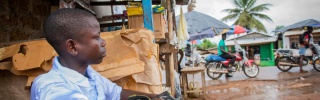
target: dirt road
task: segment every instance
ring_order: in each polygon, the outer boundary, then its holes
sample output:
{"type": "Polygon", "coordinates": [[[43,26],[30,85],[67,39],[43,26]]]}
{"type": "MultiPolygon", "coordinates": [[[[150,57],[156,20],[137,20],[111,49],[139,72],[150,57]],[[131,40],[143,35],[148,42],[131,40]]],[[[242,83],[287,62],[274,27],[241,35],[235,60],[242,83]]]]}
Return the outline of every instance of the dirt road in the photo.
{"type": "MultiPolygon", "coordinates": [[[[310,67],[306,68],[309,72],[307,73],[302,73],[298,72],[298,68],[294,68],[288,72],[283,72],[277,71],[276,67],[263,69],[260,71],[270,71],[268,72],[261,72],[258,78],[254,79],[240,79],[238,80],[234,79],[231,81],[228,80],[237,77],[244,77],[241,75],[230,78],[223,78],[219,80],[215,80],[207,81],[207,100],[320,100],[320,72],[317,72],[310,67]],[[261,76],[271,77],[273,78],[261,78],[261,76]]],[[[243,73],[238,72],[242,75],[243,73]]]]}

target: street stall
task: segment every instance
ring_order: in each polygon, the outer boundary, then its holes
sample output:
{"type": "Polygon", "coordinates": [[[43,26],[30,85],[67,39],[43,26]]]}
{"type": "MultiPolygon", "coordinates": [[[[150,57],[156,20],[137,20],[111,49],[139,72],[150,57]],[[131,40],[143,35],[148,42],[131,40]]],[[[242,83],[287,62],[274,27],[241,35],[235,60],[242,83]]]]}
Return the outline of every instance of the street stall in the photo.
{"type": "MultiPolygon", "coordinates": [[[[176,17],[176,23],[178,27],[178,34],[177,32],[178,40],[178,44],[179,49],[184,48],[185,48],[187,39],[189,41],[194,41],[207,38],[212,38],[216,35],[220,33],[221,31],[230,27],[224,23],[208,15],[195,11],[193,11],[195,5],[191,3],[188,7],[188,11],[189,12],[183,13],[181,8],[180,10],[180,15],[176,17]]],[[[202,97],[204,100],[206,97],[206,92],[205,73],[204,75],[206,67],[202,66],[196,66],[195,62],[196,56],[197,56],[195,52],[196,52],[193,45],[191,45],[191,54],[190,58],[192,63],[187,67],[181,69],[181,76],[183,91],[184,98],[193,97],[202,97]],[[195,77],[195,74],[200,74],[200,77],[195,77]],[[191,80],[189,79],[189,75],[193,76],[191,80]],[[195,82],[195,78],[199,79],[201,80],[196,81],[195,82]]]]}

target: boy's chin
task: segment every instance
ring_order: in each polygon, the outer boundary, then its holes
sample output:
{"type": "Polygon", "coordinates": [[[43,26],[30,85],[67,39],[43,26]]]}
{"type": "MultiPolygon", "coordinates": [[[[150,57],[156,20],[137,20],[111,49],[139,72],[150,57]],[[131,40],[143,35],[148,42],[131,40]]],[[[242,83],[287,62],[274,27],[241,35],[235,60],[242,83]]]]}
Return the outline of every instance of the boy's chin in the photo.
{"type": "Polygon", "coordinates": [[[99,60],[92,61],[91,64],[99,64],[104,60],[102,59],[97,59],[99,60]]]}

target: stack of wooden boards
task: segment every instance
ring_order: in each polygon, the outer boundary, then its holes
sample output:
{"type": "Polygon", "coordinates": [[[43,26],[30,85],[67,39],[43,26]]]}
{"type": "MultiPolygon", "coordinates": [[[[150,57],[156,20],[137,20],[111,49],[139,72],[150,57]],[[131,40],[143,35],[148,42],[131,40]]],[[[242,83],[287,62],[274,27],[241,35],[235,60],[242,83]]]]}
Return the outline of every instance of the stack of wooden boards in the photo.
{"type": "MultiPolygon", "coordinates": [[[[163,16],[163,13],[153,13],[154,30],[154,35],[155,33],[154,37],[157,39],[163,39],[165,38],[165,34],[167,31],[166,32],[167,27],[166,29],[166,24],[165,20],[166,21],[163,16]]],[[[143,28],[144,26],[144,18],[143,20],[144,16],[142,15],[138,15],[134,16],[129,16],[128,19],[128,26],[130,29],[137,28],[143,28]]]]}
{"type": "MultiPolygon", "coordinates": [[[[116,83],[126,89],[136,90],[138,91],[150,93],[161,93],[162,91],[161,81],[162,77],[158,57],[159,52],[158,48],[159,46],[153,42],[154,40],[154,32],[144,29],[130,29],[126,30],[123,30],[111,32],[107,32],[101,33],[101,37],[106,41],[107,56],[103,60],[101,64],[91,65],[95,70],[105,77],[116,83]]],[[[52,61],[55,56],[58,56],[54,49],[49,45],[45,39],[38,39],[40,40],[35,40],[13,44],[9,46],[0,47],[0,70],[9,70],[13,73],[17,75],[24,75],[29,77],[27,82],[26,87],[30,87],[33,80],[39,75],[47,72],[51,69],[52,65],[52,61]]]]}

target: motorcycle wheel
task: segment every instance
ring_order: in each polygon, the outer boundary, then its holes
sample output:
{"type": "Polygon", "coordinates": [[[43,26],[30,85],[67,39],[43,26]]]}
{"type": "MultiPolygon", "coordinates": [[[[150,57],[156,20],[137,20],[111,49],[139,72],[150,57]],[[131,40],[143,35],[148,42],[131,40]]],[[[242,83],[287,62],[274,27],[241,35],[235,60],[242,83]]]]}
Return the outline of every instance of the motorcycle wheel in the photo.
{"type": "Polygon", "coordinates": [[[219,79],[222,75],[222,73],[209,72],[211,71],[209,70],[221,70],[223,69],[219,67],[217,67],[221,64],[213,62],[212,63],[206,64],[207,71],[206,69],[207,73],[207,74],[210,78],[216,80],[214,79],[219,79]]]}
{"type": "Polygon", "coordinates": [[[280,65],[279,62],[289,62],[290,64],[290,58],[286,57],[282,57],[276,60],[277,68],[282,71],[285,72],[289,71],[292,67],[293,66],[290,66],[280,65]]]}
{"type": "Polygon", "coordinates": [[[245,64],[244,63],[243,70],[244,68],[244,73],[247,77],[251,78],[255,78],[259,73],[259,66],[257,64],[253,63],[251,63],[251,67],[245,64]]]}
{"type": "Polygon", "coordinates": [[[314,69],[318,71],[319,73],[320,69],[320,58],[318,59],[317,59],[312,62],[313,64],[314,69]]]}

